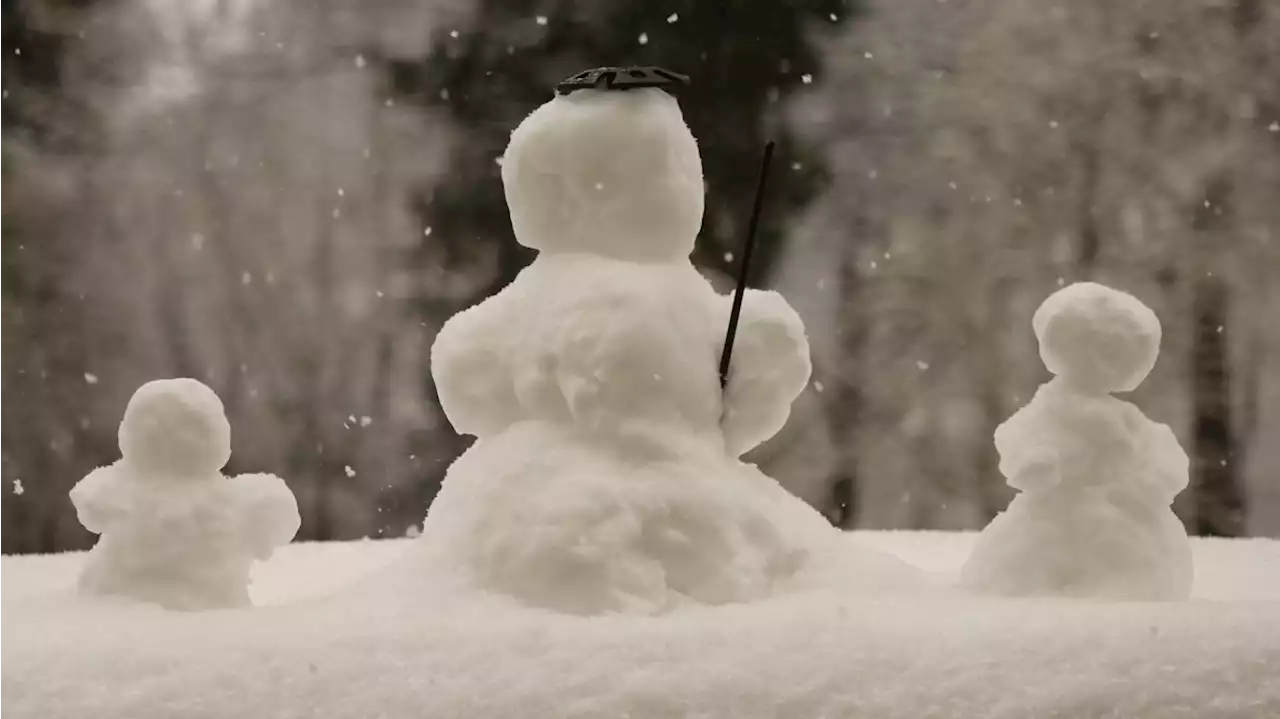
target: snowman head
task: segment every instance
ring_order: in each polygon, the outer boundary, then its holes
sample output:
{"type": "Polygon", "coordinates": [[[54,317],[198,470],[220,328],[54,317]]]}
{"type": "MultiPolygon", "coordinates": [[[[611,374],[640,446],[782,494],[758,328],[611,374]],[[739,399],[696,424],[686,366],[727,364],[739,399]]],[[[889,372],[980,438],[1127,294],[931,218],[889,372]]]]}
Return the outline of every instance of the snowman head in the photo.
{"type": "Polygon", "coordinates": [[[515,129],[502,161],[502,177],[516,237],[521,244],[541,251],[587,253],[635,261],[660,262],[681,260],[690,254],[701,223],[704,206],[702,167],[697,147],[674,97],[655,87],[624,91],[585,90],[559,96],[538,108],[515,129]]]}
{"type": "Polygon", "coordinates": [[[119,447],[126,461],[144,472],[179,476],[220,471],[230,458],[230,428],[221,401],[211,389],[196,380],[183,378],[152,381],[139,388],[128,403],[118,434],[119,447]]]}
{"type": "Polygon", "coordinates": [[[1161,326],[1154,312],[1133,296],[1095,283],[1083,282],[1071,285],[1055,293],[1044,301],[1033,317],[1033,326],[1039,343],[1040,355],[1048,369],[1074,387],[1092,393],[1128,392],[1136,388],[1152,369],[1157,358],[1161,336],[1161,326]]]}

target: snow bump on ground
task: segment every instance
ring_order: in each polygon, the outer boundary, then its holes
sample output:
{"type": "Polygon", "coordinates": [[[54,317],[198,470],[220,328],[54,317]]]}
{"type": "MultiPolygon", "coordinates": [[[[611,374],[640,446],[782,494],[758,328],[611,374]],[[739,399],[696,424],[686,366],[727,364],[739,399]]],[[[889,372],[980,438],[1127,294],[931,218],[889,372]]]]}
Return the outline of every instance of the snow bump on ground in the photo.
{"type": "MultiPolygon", "coordinates": [[[[1164,603],[995,599],[944,589],[907,596],[853,597],[824,591],[718,608],[688,608],[660,617],[571,617],[515,607],[500,600],[392,581],[397,557],[415,548],[409,540],[291,545],[258,568],[253,593],[259,608],[185,613],[103,599],[79,598],[72,592],[84,553],[3,558],[3,708],[7,717],[147,719],[153,717],[891,717],[1280,717],[1280,541],[1193,539],[1197,575],[1192,601],[1164,603]]],[[[952,583],[974,540],[973,534],[858,532],[849,541],[885,550],[952,583]]]]}

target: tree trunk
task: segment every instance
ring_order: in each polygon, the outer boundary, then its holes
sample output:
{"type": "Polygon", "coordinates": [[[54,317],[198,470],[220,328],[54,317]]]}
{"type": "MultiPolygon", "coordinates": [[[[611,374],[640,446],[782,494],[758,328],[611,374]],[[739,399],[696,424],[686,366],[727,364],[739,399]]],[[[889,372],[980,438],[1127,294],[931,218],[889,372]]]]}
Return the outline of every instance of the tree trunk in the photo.
{"type": "Polygon", "coordinates": [[[1194,339],[1193,350],[1193,475],[1194,511],[1192,528],[1195,534],[1211,536],[1239,536],[1243,534],[1244,503],[1237,471],[1236,448],[1231,401],[1231,374],[1228,356],[1228,300],[1226,287],[1220,277],[1206,276],[1195,283],[1193,302],[1194,339]]]}
{"type": "MultiPolygon", "coordinates": [[[[856,248],[849,248],[840,259],[839,289],[842,303],[846,309],[839,321],[840,350],[838,364],[824,383],[832,394],[832,399],[826,406],[832,441],[836,448],[837,456],[832,483],[832,500],[835,510],[830,519],[837,528],[848,530],[856,525],[859,513],[859,478],[857,456],[857,432],[862,406],[862,394],[858,376],[857,364],[862,357],[867,335],[866,317],[858,311],[862,279],[859,275],[856,248]]],[[[863,234],[868,224],[864,217],[855,221],[855,233],[863,234]]]]}
{"type": "Polygon", "coordinates": [[[1219,536],[1240,536],[1244,528],[1244,499],[1238,474],[1231,395],[1231,369],[1228,352],[1229,306],[1228,289],[1222,277],[1212,271],[1213,246],[1221,239],[1219,231],[1229,226],[1230,204],[1233,188],[1231,180],[1224,173],[1209,181],[1203,198],[1194,211],[1192,226],[1197,234],[1199,255],[1206,259],[1192,288],[1192,337],[1193,448],[1191,485],[1193,496],[1192,532],[1198,535],[1219,536]]]}

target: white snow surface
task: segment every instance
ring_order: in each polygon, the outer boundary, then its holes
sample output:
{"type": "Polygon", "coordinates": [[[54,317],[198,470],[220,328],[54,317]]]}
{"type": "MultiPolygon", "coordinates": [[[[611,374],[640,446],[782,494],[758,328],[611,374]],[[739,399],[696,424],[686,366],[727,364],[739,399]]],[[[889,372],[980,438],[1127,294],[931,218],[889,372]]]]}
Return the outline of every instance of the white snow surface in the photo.
{"type": "Polygon", "coordinates": [[[295,497],[281,479],[270,474],[247,474],[228,479],[219,471],[230,457],[230,430],[220,401],[209,388],[191,378],[151,381],[136,392],[127,407],[118,436],[123,457],[115,463],[95,470],[74,486],[69,495],[85,528],[101,537],[89,554],[77,584],[86,594],[122,596],[175,609],[194,610],[248,605],[250,601],[248,590],[251,562],[269,558],[276,547],[291,541],[301,523],[295,497]]]}
{"type": "Polygon", "coordinates": [[[1041,387],[1031,401],[995,431],[1001,471],[1011,486],[1020,491],[1006,511],[997,516],[983,532],[962,574],[966,587],[1008,595],[1056,594],[1137,599],[1185,599],[1191,592],[1193,565],[1186,531],[1170,507],[1175,496],[1188,485],[1188,459],[1169,426],[1148,420],[1136,406],[1111,396],[1112,391],[1133,389],[1151,369],[1157,357],[1160,332],[1157,317],[1132,296],[1092,283],[1077,283],[1055,293],[1045,301],[1032,320],[1045,362],[1058,377],[1041,387]]]}
{"type": "Polygon", "coordinates": [[[291,545],[256,570],[253,608],[191,613],[77,595],[73,588],[86,554],[3,557],[3,703],[6,716],[18,718],[345,717],[733,717],[1017,718],[1032,717],[1263,717],[1280,715],[1280,541],[1192,539],[1198,569],[1191,601],[1141,602],[1054,598],[1013,600],[948,590],[975,537],[959,533],[856,532],[845,539],[857,557],[870,545],[934,574],[935,589],[870,598],[848,593],[832,575],[829,586],[758,602],[718,607],[687,606],[661,616],[573,616],[519,607],[498,597],[427,586],[405,592],[395,566],[419,550],[416,540],[291,545]]]}
{"type": "MultiPolygon", "coordinates": [[[[750,291],[745,297],[727,385],[721,389],[718,368],[731,299],[718,295],[687,259],[701,219],[703,192],[697,148],[673,98],[658,90],[602,92],[588,90],[557,98],[538,109],[515,130],[503,164],[503,177],[518,239],[541,253],[512,283],[494,296],[448,320],[432,348],[432,372],[442,407],[456,430],[479,438],[451,467],[422,529],[422,555],[412,573],[500,592],[533,606],[580,614],[610,612],[661,613],[685,603],[718,604],[747,601],[794,590],[826,562],[839,535],[824,518],[737,457],[779,432],[812,371],[801,318],[776,292],[750,291]]],[[[912,582],[909,568],[867,549],[860,580],[863,592],[876,593],[912,582]]]]}

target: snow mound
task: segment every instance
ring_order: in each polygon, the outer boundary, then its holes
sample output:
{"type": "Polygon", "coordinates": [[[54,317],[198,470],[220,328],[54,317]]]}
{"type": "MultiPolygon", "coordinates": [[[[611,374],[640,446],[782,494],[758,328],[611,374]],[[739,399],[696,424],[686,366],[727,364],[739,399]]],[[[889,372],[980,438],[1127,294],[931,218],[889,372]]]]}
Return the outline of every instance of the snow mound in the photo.
{"type": "Polygon", "coordinates": [[[193,379],[152,381],[137,391],[128,406],[119,432],[122,460],[91,472],[72,489],[70,497],[85,528],[102,536],[89,554],[78,584],[88,594],[121,596],[183,611],[249,605],[248,585],[251,561],[268,558],[277,546],[290,542],[301,524],[295,498],[283,481],[269,474],[243,475],[229,480],[219,471],[230,455],[230,432],[220,401],[211,390],[193,379]]]}
{"type": "MultiPolygon", "coordinates": [[[[296,717],[520,717],[818,717],[867,718],[1190,717],[1205,719],[1280,715],[1280,574],[1280,541],[1194,539],[1198,571],[1192,601],[1176,603],[1116,602],[1059,599],[1017,600],[937,591],[863,598],[828,588],[724,607],[687,606],[660,617],[615,615],[585,618],[521,608],[475,593],[390,591],[384,580],[403,557],[417,555],[421,546],[410,540],[290,545],[258,568],[253,589],[259,608],[185,613],[78,597],[71,589],[85,554],[3,558],[3,703],[13,717],[136,719],[209,716],[296,717]]],[[[898,555],[949,583],[975,537],[966,534],[857,532],[845,541],[898,555]]]]}

